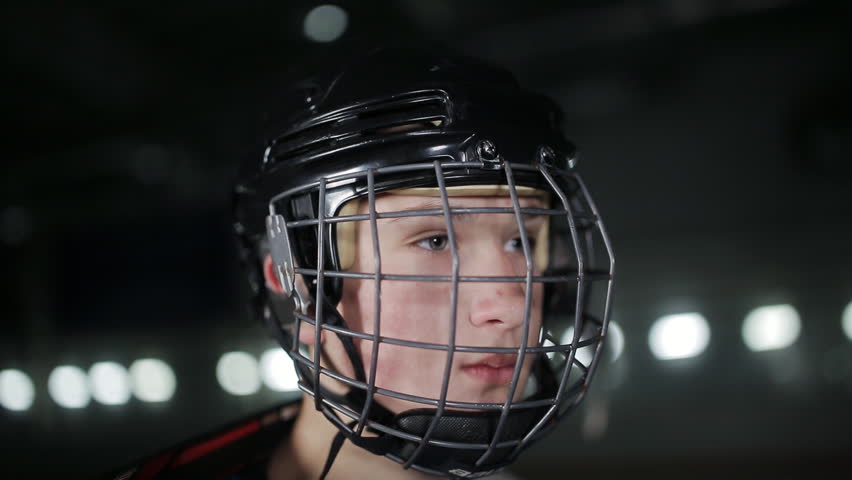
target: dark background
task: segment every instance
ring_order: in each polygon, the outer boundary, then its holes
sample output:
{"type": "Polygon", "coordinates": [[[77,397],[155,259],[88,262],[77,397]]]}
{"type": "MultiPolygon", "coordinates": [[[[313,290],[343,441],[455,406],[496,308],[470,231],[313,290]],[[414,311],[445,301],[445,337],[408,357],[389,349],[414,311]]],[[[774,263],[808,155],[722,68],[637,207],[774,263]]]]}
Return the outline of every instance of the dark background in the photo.
{"type": "Polygon", "coordinates": [[[524,2],[412,0],[395,2],[338,2],[348,13],[348,28],[337,41],[321,44],[305,39],[301,24],[315,2],[194,2],[128,5],[3,7],[3,171],[0,192],[0,369],[23,369],[35,383],[35,402],[25,413],[0,409],[0,460],[5,476],[90,476],[269,406],[287,397],[266,388],[243,398],[225,393],[216,383],[215,365],[222,352],[238,349],[257,355],[273,344],[245,309],[246,292],[230,235],[229,186],[239,160],[237,140],[252,126],[251,112],[274,94],[277,78],[319,63],[337,62],[364,48],[413,40],[436,40],[511,68],[527,87],[552,95],[566,111],[566,134],[581,147],[580,168],[606,220],[619,262],[614,317],[626,334],[624,355],[601,370],[584,407],[549,440],[533,448],[515,470],[534,478],[566,478],[581,473],[597,478],[791,478],[831,470],[852,473],[852,342],[841,330],[841,313],[852,297],[852,9],[837,2],[769,0],[550,1],[524,2]],[[90,405],[80,410],[61,409],[47,394],[47,376],[57,364],[88,366],[107,359],[127,366],[141,357],[160,357],[173,366],[178,382],[174,398],[163,404],[90,405]],[[709,348],[696,358],[665,362],[654,359],[647,346],[648,329],[659,315],[701,311],[712,328],[709,348]],[[792,304],[803,319],[800,338],[787,349],[753,354],[739,334],[744,316],[757,305],[792,304]]]}

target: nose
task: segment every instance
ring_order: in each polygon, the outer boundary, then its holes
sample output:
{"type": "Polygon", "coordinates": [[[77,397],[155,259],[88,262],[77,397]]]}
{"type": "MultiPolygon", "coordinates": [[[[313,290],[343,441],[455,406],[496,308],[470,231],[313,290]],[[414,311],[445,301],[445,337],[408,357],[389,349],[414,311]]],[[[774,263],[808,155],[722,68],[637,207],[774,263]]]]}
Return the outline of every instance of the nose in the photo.
{"type": "MultiPolygon", "coordinates": [[[[524,318],[532,315],[532,310],[525,315],[524,308],[526,287],[524,282],[489,282],[463,282],[460,287],[460,297],[469,303],[469,322],[476,327],[490,327],[507,330],[517,328],[524,324],[524,318]]],[[[479,249],[474,257],[465,262],[466,258],[461,259],[461,274],[482,277],[523,277],[526,272],[523,258],[505,251],[501,245],[497,248],[479,249]]],[[[529,309],[533,308],[532,301],[529,309]]]]}

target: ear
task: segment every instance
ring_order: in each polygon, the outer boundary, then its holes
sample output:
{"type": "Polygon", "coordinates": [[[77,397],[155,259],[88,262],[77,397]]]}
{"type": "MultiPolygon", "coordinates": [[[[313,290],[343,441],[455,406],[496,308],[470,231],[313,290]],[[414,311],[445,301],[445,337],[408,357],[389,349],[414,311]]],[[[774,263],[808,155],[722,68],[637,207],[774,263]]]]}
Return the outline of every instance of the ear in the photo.
{"type": "Polygon", "coordinates": [[[273,263],[270,255],[266,255],[263,261],[263,271],[266,287],[270,290],[276,293],[285,295],[289,294],[285,290],[279,279],[277,274],[275,272],[276,267],[273,263]]]}

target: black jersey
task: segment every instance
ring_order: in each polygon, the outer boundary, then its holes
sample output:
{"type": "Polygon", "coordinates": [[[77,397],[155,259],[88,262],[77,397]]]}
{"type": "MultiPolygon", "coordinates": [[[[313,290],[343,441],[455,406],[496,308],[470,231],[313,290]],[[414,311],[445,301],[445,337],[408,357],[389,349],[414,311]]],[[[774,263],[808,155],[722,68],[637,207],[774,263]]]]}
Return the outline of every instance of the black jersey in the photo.
{"type": "Polygon", "coordinates": [[[160,480],[183,479],[219,480],[265,480],[268,461],[275,448],[290,432],[298,412],[300,402],[296,400],[235,423],[217,431],[184,443],[105,476],[103,480],[160,480]]]}
{"type": "MultiPolygon", "coordinates": [[[[192,440],[109,474],[102,480],[175,480],[179,479],[200,480],[265,480],[268,462],[280,442],[289,436],[301,405],[301,399],[281,405],[192,440]]],[[[487,477],[490,480],[521,480],[509,472],[503,471],[487,477]]]]}

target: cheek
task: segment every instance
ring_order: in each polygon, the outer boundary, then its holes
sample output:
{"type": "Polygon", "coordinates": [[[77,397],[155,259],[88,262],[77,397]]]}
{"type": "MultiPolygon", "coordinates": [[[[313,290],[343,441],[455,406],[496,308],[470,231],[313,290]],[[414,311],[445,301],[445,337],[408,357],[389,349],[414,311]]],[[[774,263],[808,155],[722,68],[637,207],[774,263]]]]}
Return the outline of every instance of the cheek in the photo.
{"type": "MultiPolygon", "coordinates": [[[[449,313],[450,287],[440,282],[387,281],[381,283],[380,327],[380,336],[420,342],[446,342],[449,313]]],[[[344,283],[344,290],[339,309],[350,329],[369,334],[374,334],[376,307],[375,299],[376,291],[374,281],[347,279],[344,283]]],[[[370,350],[372,341],[361,340],[362,349],[370,350]]]]}
{"type": "Polygon", "coordinates": [[[532,314],[532,319],[531,332],[537,331],[538,329],[542,327],[542,323],[544,304],[544,284],[538,283],[533,285],[532,314]]]}
{"type": "MultiPolygon", "coordinates": [[[[415,341],[433,342],[440,338],[445,340],[449,314],[450,287],[440,282],[383,281],[381,288],[380,332],[382,336],[415,341]]],[[[352,323],[346,318],[351,328],[367,333],[373,333],[375,317],[375,289],[373,281],[361,281],[362,285],[358,289],[357,294],[350,297],[354,300],[355,310],[359,313],[352,323]]]]}
{"type": "MultiPolygon", "coordinates": [[[[436,282],[382,281],[380,333],[383,337],[426,343],[448,343],[449,287],[436,282]]],[[[379,346],[376,376],[376,384],[384,388],[427,396],[440,384],[446,352],[384,343],[379,346]]],[[[375,290],[373,281],[362,280],[357,287],[353,285],[351,294],[345,295],[343,300],[356,307],[347,312],[346,320],[351,329],[370,334],[374,332],[375,290]],[[348,315],[352,310],[357,311],[355,315],[348,315]]],[[[355,340],[368,376],[371,370],[373,342],[368,340],[355,340]]]]}

